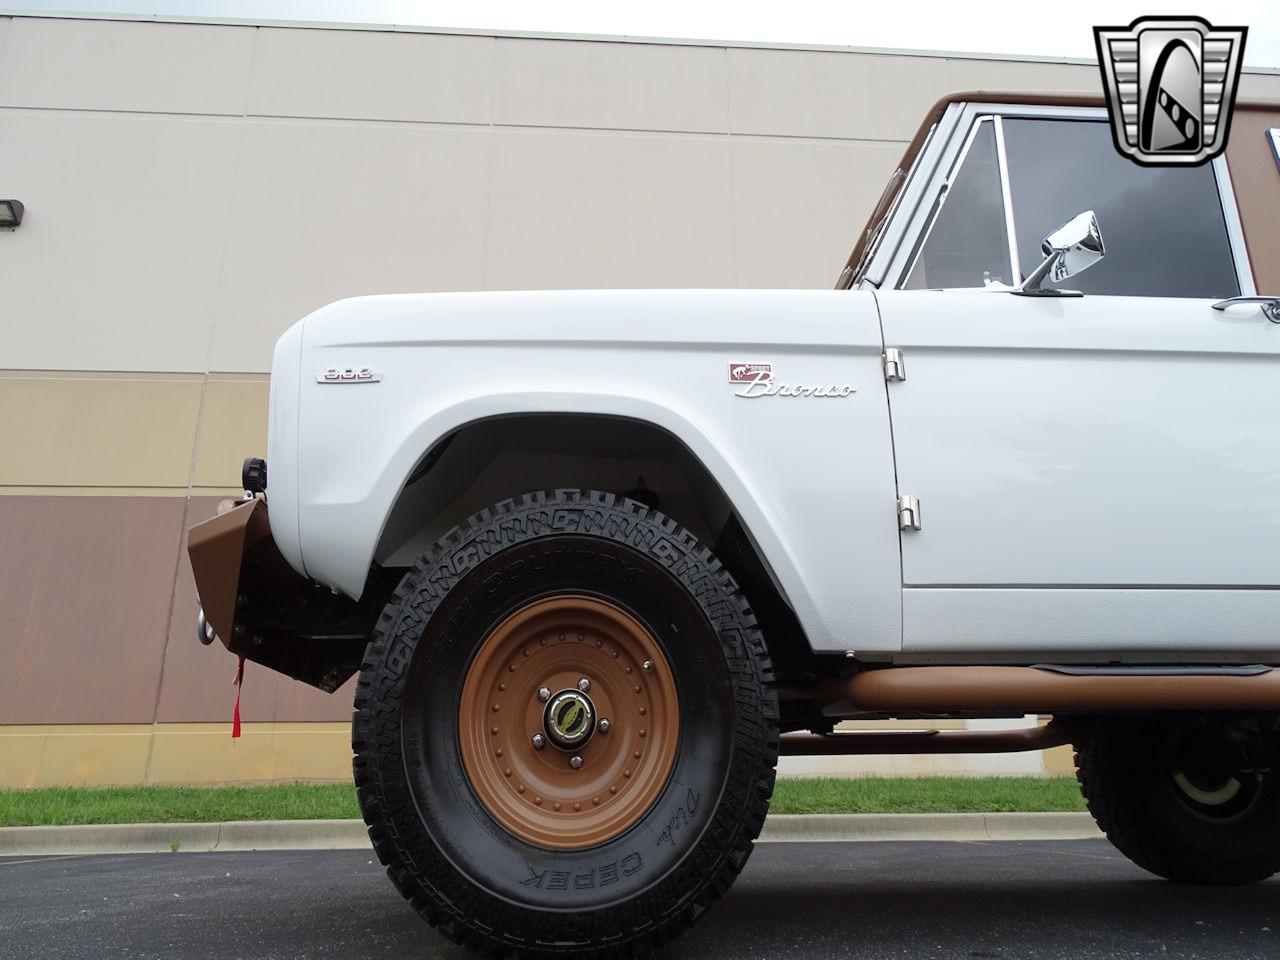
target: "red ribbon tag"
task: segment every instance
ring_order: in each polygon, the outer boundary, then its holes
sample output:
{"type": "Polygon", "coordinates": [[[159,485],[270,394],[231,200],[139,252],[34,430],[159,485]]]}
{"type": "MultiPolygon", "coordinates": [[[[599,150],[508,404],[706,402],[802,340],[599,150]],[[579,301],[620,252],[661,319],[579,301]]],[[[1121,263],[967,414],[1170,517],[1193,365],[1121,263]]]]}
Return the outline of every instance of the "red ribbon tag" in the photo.
{"type": "Polygon", "coordinates": [[[232,684],[238,688],[233,711],[232,729],[231,736],[233,740],[241,737],[240,697],[242,689],[244,672],[245,658],[240,655],[235,677],[232,684]]]}

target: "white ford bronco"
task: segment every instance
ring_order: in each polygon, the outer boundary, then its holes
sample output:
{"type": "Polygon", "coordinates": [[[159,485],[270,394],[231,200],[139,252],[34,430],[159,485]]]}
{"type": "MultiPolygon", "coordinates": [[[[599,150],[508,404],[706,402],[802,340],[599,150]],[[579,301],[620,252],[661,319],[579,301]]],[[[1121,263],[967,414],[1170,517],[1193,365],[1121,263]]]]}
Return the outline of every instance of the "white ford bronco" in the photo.
{"type": "Polygon", "coordinates": [[[1074,744],[1084,796],[1102,829],[1134,863],[1173,881],[1239,885],[1280,869],[1280,300],[1257,295],[1280,287],[1280,178],[1266,133],[1280,124],[1280,104],[1239,104],[1227,154],[1197,167],[1142,167],[1116,152],[1100,98],[979,93],[947,97],[927,116],[833,290],[498,292],[363,297],[331,304],[293,326],[278,340],[272,368],[268,461],[246,462],[245,498],[189,532],[190,555],[203,606],[200,639],[330,692],[355,674],[354,774],[373,845],[401,894],[450,938],[491,955],[631,955],[670,939],[726,892],[746,861],[768,810],[778,755],[1011,751],[1074,744]],[[841,732],[845,719],[1009,718],[1033,714],[1052,721],[1016,731],[841,732]]]}

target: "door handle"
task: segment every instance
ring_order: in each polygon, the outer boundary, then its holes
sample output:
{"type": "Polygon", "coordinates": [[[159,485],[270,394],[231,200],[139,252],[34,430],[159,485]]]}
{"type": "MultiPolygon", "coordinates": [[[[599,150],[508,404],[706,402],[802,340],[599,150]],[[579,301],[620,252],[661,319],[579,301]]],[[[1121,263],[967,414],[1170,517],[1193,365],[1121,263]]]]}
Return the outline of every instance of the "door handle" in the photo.
{"type": "Polygon", "coordinates": [[[1239,296],[1220,301],[1211,305],[1213,310],[1224,311],[1229,307],[1246,304],[1256,304],[1260,306],[1263,314],[1273,323],[1280,323],[1280,297],[1264,296],[1239,296]]]}

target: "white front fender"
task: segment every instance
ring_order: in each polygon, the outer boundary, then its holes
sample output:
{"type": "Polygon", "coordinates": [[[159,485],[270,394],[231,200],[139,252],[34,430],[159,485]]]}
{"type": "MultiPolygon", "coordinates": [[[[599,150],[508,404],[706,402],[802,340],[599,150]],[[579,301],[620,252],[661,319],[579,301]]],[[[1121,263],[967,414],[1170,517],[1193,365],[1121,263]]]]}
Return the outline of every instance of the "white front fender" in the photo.
{"type": "Polygon", "coordinates": [[[653,424],[681,441],[719,484],[774,573],[815,650],[894,650],[900,648],[900,562],[892,462],[878,325],[872,298],[843,292],[717,291],[712,311],[708,291],[626,293],[433,295],[369,298],[336,304],[307,320],[300,383],[297,497],[301,555],[307,575],[355,598],[361,594],[387,517],[416,465],[440,439],[471,423],[510,415],[558,413],[621,417],[653,424]],[[732,362],[771,362],[777,382],[809,386],[852,385],[857,391],[843,396],[740,396],[727,371],[732,362]],[[318,384],[317,371],[366,366],[382,375],[374,383],[318,384]],[[618,336],[613,322],[636,310],[647,319],[644,342],[618,336]],[[527,340],[530,325],[550,328],[545,339],[527,340]],[[611,327],[597,320],[607,306],[611,327]]]}

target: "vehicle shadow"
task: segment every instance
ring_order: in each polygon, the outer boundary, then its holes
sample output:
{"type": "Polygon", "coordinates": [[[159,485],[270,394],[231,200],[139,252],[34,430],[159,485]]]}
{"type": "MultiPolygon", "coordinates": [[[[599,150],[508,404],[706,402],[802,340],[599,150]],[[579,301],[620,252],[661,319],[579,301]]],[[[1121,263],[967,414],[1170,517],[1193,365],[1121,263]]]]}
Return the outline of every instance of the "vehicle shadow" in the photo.
{"type": "MultiPolygon", "coordinates": [[[[1280,880],[1241,889],[1180,886],[1149,877],[1100,840],[1051,843],[772,843],[759,845],[733,889],[691,929],[655,956],[655,960],[718,960],[783,957],[787,960],[938,960],[983,958],[1115,960],[1151,956],[1245,960],[1280,958],[1280,880]]],[[[270,957],[400,958],[464,960],[473,956],[435,932],[399,897],[370,851],[341,851],[118,855],[0,859],[0,960],[57,957],[61,960],[148,960],[173,957],[242,960],[270,957]]]]}
{"type": "Polygon", "coordinates": [[[732,891],[702,922],[670,946],[666,957],[970,958],[1187,956],[1191,957],[1272,958],[1280,955],[1280,881],[1242,888],[1180,886],[1149,876],[1123,859],[1103,840],[1066,843],[832,844],[762,845],[732,891]]]}

